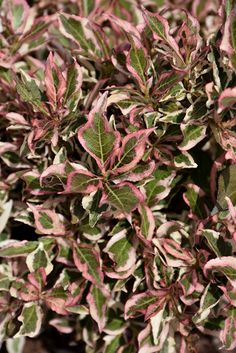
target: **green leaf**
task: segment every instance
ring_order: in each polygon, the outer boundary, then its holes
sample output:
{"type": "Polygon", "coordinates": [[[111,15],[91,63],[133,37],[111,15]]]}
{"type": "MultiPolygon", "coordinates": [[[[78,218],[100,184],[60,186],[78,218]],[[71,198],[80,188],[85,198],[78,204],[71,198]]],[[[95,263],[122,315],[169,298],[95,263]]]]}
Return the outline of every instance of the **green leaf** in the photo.
{"type": "Polygon", "coordinates": [[[26,263],[28,267],[30,272],[33,272],[40,268],[44,268],[44,269],[47,275],[48,274],[53,270],[53,266],[46,251],[45,252],[44,246],[42,242],[39,242],[39,244],[37,248],[31,253],[27,256],[26,261],[26,263]]]}
{"type": "Polygon", "coordinates": [[[125,307],[125,315],[126,319],[135,316],[138,312],[144,313],[149,306],[150,305],[156,303],[158,300],[158,298],[156,294],[148,293],[142,293],[135,295],[134,295],[126,302],[125,307]]]}
{"type": "Polygon", "coordinates": [[[36,241],[24,241],[18,242],[16,241],[0,248],[0,257],[8,257],[25,256],[33,251],[37,248],[38,244],[38,242],[36,241]]]}
{"type": "Polygon", "coordinates": [[[150,207],[157,204],[157,201],[159,201],[167,197],[171,190],[171,184],[175,176],[175,172],[170,168],[168,168],[164,166],[159,166],[153,174],[153,179],[145,183],[144,186],[146,194],[146,201],[148,206],[150,207]]]}
{"type": "Polygon", "coordinates": [[[13,20],[13,26],[15,30],[21,26],[23,18],[24,12],[24,8],[22,4],[17,5],[17,4],[13,6],[13,12],[12,10],[13,20]]]}
{"type": "Polygon", "coordinates": [[[66,188],[65,189],[65,193],[90,193],[97,190],[101,184],[101,180],[95,175],[87,171],[83,170],[78,170],[74,172],[73,172],[68,175],[66,188]]]}
{"type": "Polygon", "coordinates": [[[220,235],[220,233],[210,229],[203,229],[202,234],[207,240],[208,243],[211,249],[213,250],[217,257],[225,256],[229,256],[232,255],[232,247],[230,243],[220,235]]]}
{"type": "Polygon", "coordinates": [[[187,188],[187,190],[185,194],[185,200],[191,209],[193,213],[197,215],[200,218],[205,218],[206,214],[206,212],[204,206],[203,197],[203,193],[198,186],[197,186],[193,184],[189,184],[187,188]]]}
{"type": "Polygon", "coordinates": [[[106,313],[108,298],[108,291],[104,288],[100,288],[96,286],[92,286],[88,295],[86,299],[89,305],[89,307],[90,313],[93,319],[97,322],[99,329],[100,332],[102,332],[104,327],[106,323],[106,313]]]}
{"type": "Polygon", "coordinates": [[[222,293],[221,292],[218,288],[217,286],[214,286],[209,283],[205,289],[200,301],[200,307],[197,313],[193,316],[192,321],[196,324],[201,324],[208,318],[211,311],[217,304],[219,301],[222,293]]]}
{"type": "Polygon", "coordinates": [[[67,72],[66,89],[66,91],[64,95],[64,101],[71,111],[75,111],[75,110],[77,106],[81,95],[82,75],[82,71],[80,67],[76,61],[68,68],[67,72]]]}
{"type": "Polygon", "coordinates": [[[137,188],[133,185],[129,183],[121,183],[117,186],[115,186],[107,184],[105,186],[105,190],[107,195],[107,199],[110,204],[121,211],[125,214],[129,214],[132,210],[134,210],[142,200],[142,195],[137,188]]]}
{"type": "Polygon", "coordinates": [[[228,314],[224,324],[224,328],[222,330],[220,334],[220,338],[223,343],[225,348],[228,350],[232,351],[236,346],[236,308],[233,307],[232,306],[228,312],[228,314]]]}
{"type": "Polygon", "coordinates": [[[144,205],[140,205],[139,210],[139,212],[141,216],[141,228],[140,226],[141,233],[144,237],[145,239],[150,240],[152,239],[155,227],[155,220],[152,212],[150,208],[144,205]]]}
{"type": "Polygon", "coordinates": [[[183,124],[182,129],[184,138],[182,142],[179,146],[179,149],[183,151],[184,151],[188,150],[192,148],[197,144],[203,139],[205,138],[206,134],[206,126],[202,125],[195,125],[191,123],[192,124],[184,125],[183,124]]]}
{"type": "Polygon", "coordinates": [[[105,247],[104,252],[108,253],[109,257],[114,261],[115,265],[115,271],[119,272],[123,272],[128,270],[129,269],[135,264],[136,260],[136,252],[134,247],[131,241],[129,236],[127,234],[127,230],[125,229],[123,230],[122,230],[116,234],[114,234],[107,244],[106,249],[105,247]]]}
{"type": "Polygon", "coordinates": [[[195,162],[193,158],[189,152],[184,151],[181,153],[177,154],[174,158],[174,165],[178,168],[182,168],[180,169],[187,168],[197,168],[198,166],[195,162]]]}
{"type": "Polygon", "coordinates": [[[122,335],[118,335],[116,336],[105,336],[105,337],[106,341],[107,343],[105,348],[104,353],[112,353],[117,352],[118,348],[121,346],[123,339],[122,335]],[[106,339],[106,338],[110,338],[108,339],[106,339]]]}
{"type": "Polygon", "coordinates": [[[6,346],[7,350],[8,353],[23,353],[25,342],[25,337],[23,336],[16,338],[8,338],[6,342],[6,346]]]}
{"type": "Polygon", "coordinates": [[[119,140],[117,138],[119,133],[115,133],[111,128],[106,118],[102,116],[100,112],[95,112],[94,114],[90,114],[88,122],[79,130],[78,137],[81,144],[85,149],[97,162],[102,171],[108,163],[112,153],[114,149],[118,147],[119,140]]]}
{"type": "Polygon", "coordinates": [[[21,336],[34,337],[38,335],[41,328],[43,314],[41,309],[39,305],[33,302],[29,302],[29,303],[24,304],[21,314],[18,318],[18,320],[23,323],[22,324],[19,330],[15,336],[13,338],[17,338],[21,336]]]}
{"type": "Polygon", "coordinates": [[[140,47],[135,46],[134,44],[131,48],[127,58],[127,67],[128,69],[133,75],[141,84],[141,85],[145,84],[146,80],[145,73],[147,66],[148,63],[146,55],[144,48],[140,45],[140,47]]]}
{"type": "Polygon", "coordinates": [[[42,93],[38,87],[35,81],[27,74],[23,72],[25,71],[21,71],[21,79],[17,78],[16,83],[16,88],[17,92],[20,96],[23,101],[30,103],[33,107],[35,111],[39,111],[47,115],[48,116],[49,114],[43,102],[42,101],[42,93]]]}
{"type": "Polygon", "coordinates": [[[86,26],[87,22],[86,20],[86,22],[79,17],[78,16],[68,15],[64,14],[63,16],[61,13],[60,18],[60,27],[61,31],[66,37],[71,39],[78,43],[81,48],[87,52],[94,53],[96,48],[93,42],[86,34],[84,27],[86,26]]]}
{"type": "Polygon", "coordinates": [[[218,187],[217,202],[223,210],[227,208],[227,203],[225,199],[226,196],[229,197],[234,206],[235,204],[236,206],[236,165],[234,164],[235,165],[231,165],[224,170],[220,175],[218,182],[218,187]]]}
{"type": "Polygon", "coordinates": [[[95,284],[100,285],[103,281],[103,276],[104,278],[101,268],[101,262],[99,254],[94,248],[93,246],[84,243],[80,243],[75,245],[73,255],[76,267],[78,268],[78,270],[82,272],[83,277],[95,284]]]}

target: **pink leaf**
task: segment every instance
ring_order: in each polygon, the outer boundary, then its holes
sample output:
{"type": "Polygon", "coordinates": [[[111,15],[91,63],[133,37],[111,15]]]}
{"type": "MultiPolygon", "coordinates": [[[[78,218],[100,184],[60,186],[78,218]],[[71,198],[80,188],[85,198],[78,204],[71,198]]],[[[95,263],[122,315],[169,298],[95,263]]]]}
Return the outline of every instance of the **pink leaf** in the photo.
{"type": "Polygon", "coordinates": [[[144,205],[140,205],[139,208],[139,212],[141,216],[141,224],[140,228],[141,234],[145,239],[150,240],[151,240],[154,234],[155,224],[155,219],[151,210],[148,206],[144,205]]]}
{"type": "Polygon", "coordinates": [[[102,284],[104,276],[101,267],[101,261],[99,253],[95,249],[92,245],[90,245],[83,243],[84,244],[80,243],[74,246],[73,255],[76,267],[78,268],[78,270],[82,272],[83,277],[95,284],[99,286],[102,284]]]}
{"type": "Polygon", "coordinates": [[[208,277],[211,273],[216,272],[221,273],[226,276],[233,287],[236,288],[236,258],[232,256],[222,256],[224,257],[212,259],[207,262],[204,267],[204,274],[208,277]]]}
{"type": "Polygon", "coordinates": [[[92,285],[86,299],[88,303],[89,306],[89,310],[92,317],[97,323],[98,324],[99,332],[102,332],[105,326],[106,322],[106,314],[107,306],[109,295],[109,291],[104,287],[100,288],[96,286],[92,285]]]}
{"type": "Polygon", "coordinates": [[[236,87],[232,88],[226,88],[220,95],[218,101],[219,108],[218,109],[218,113],[220,113],[225,109],[229,108],[235,104],[236,102],[236,87]]]}
{"type": "Polygon", "coordinates": [[[51,51],[47,59],[45,67],[45,81],[46,93],[50,103],[54,110],[56,109],[57,105],[61,106],[63,96],[66,90],[66,82],[63,76],[61,71],[57,65],[55,63],[53,53],[52,55],[51,51]],[[57,85],[54,79],[53,74],[57,75],[58,83],[57,85]]]}
{"type": "Polygon", "coordinates": [[[58,214],[53,210],[46,209],[41,206],[35,206],[31,204],[27,203],[29,207],[33,213],[35,220],[35,224],[38,232],[42,233],[43,234],[64,235],[65,233],[65,227],[58,214]]]}
{"type": "Polygon", "coordinates": [[[90,193],[97,190],[97,189],[101,187],[101,179],[88,171],[84,170],[80,169],[82,170],[77,170],[73,172],[68,175],[67,184],[63,193],[90,193]]]}
{"type": "Polygon", "coordinates": [[[153,129],[147,129],[145,130],[141,130],[137,132],[131,133],[125,136],[122,141],[122,145],[118,153],[118,161],[113,169],[115,173],[123,173],[133,169],[142,158],[144,154],[148,136],[155,130],[153,129]]]}

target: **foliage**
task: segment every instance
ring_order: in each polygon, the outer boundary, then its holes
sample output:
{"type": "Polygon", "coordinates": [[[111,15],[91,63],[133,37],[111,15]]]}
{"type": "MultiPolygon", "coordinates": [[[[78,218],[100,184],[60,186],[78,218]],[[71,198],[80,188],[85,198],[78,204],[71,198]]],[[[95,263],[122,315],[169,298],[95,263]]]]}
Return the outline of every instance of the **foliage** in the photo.
{"type": "Polygon", "coordinates": [[[236,348],[236,129],[236,0],[188,1],[133,0],[32,1],[30,7],[25,0],[2,0],[1,4],[0,31],[0,159],[1,165],[0,200],[0,341],[10,352],[23,351],[25,337],[35,337],[51,325],[63,334],[84,342],[86,353],[136,353],[169,352],[190,353],[194,351],[192,338],[196,332],[219,337],[224,347],[230,350],[236,348]]]}

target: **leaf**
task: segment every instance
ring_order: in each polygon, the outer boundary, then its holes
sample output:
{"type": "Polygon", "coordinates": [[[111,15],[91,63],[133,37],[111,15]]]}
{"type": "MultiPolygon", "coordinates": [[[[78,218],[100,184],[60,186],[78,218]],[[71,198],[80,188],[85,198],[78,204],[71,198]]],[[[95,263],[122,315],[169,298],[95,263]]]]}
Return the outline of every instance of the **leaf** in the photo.
{"type": "Polygon", "coordinates": [[[42,100],[42,93],[38,87],[35,80],[31,78],[28,74],[21,70],[21,79],[17,78],[16,81],[16,89],[22,100],[29,103],[33,106],[34,110],[35,111],[39,111],[43,113],[48,117],[49,113],[45,105],[41,100],[42,100]]]}
{"type": "Polygon", "coordinates": [[[45,304],[53,311],[60,315],[64,315],[68,314],[66,306],[66,302],[68,298],[68,295],[64,289],[60,287],[56,287],[58,288],[52,288],[51,290],[47,290],[43,297],[45,304]]]}
{"type": "Polygon", "coordinates": [[[104,250],[102,251],[106,252],[113,261],[115,264],[115,271],[118,272],[124,272],[128,270],[135,264],[136,260],[136,253],[135,248],[132,243],[129,236],[127,235],[127,231],[128,230],[124,229],[113,235],[111,239],[108,242],[104,250]]]}
{"type": "Polygon", "coordinates": [[[123,337],[122,335],[119,335],[115,336],[105,336],[104,339],[106,341],[105,350],[104,348],[104,353],[112,353],[117,352],[118,349],[121,345],[123,341],[123,337]]]}
{"type": "Polygon", "coordinates": [[[125,319],[131,318],[135,316],[138,312],[144,314],[150,305],[156,303],[158,300],[156,293],[150,292],[152,291],[147,291],[146,293],[142,293],[134,295],[129,299],[128,300],[125,305],[125,319]]]}
{"type": "Polygon", "coordinates": [[[167,91],[182,79],[184,78],[185,72],[177,71],[174,70],[170,72],[166,72],[162,74],[161,74],[156,85],[153,90],[153,93],[157,95],[161,95],[165,92],[167,91]]]}
{"type": "Polygon", "coordinates": [[[225,109],[230,108],[236,103],[236,88],[226,88],[220,95],[218,101],[218,107],[219,107],[217,112],[220,113],[225,109]]]}
{"type": "Polygon", "coordinates": [[[27,256],[26,261],[26,263],[30,272],[34,272],[39,269],[43,267],[47,275],[52,272],[53,268],[53,266],[47,253],[44,248],[44,246],[42,242],[39,242],[39,244],[37,248],[31,253],[27,256]]]}
{"type": "Polygon", "coordinates": [[[79,129],[78,136],[79,141],[84,148],[96,161],[99,167],[104,172],[111,158],[113,151],[117,149],[119,145],[119,140],[120,140],[118,132],[113,131],[108,122],[106,118],[102,115],[104,110],[104,106],[106,103],[106,95],[103,95],[97,103],[93,110],[90,113],[88,117],[88,122],[83,127],[79,129]]]}
{"type": "Polygon", "coordinates": [[[143,196],[139,190],[132,184],[130,183],[125,182],[119,184],[115,186],[107,184],[105,186],[105,190],[108,202],[113,206],[121,211],[125,214],[128,214],[137,207],[139,203],[143,201],[143,196]]]}
{"type": "Polygon", "coordinates": [[[18,318],[19,321],[22,322],[21,326],[19,330],[15,335],[14,338],[17,338],[21,336],[26,336],[31,338],[36,336],[39,334],[41,327],[43,314],[41,309],[40,306],[33,302],[29,302],[29,303],[24,304],[21,314],[18,318]]]}
{"type": "Polygon", "coordinates": [[[86,298],[87,302],[88,302],[90,314],[95,321],[97,322],[99,330],[99,332],[102,332],[105,326],[106,322],[106,317],[107,305],[109,296],[109,292],[108,291],[105,287],[101,288],[98,287],[94,285],[92,285],[90,289],[89,293],[86,298]]]}
{"type": "Polygon", "coordinates": [[[128,181],[133,182],[142,181],[150,177],[155,169],[155,163],[154,161],[150,161],[149,163],[142,164],[140,163],[134,167],[131,171],[128,171],[124,173],[117,175],[115,175],[112,177],[113,181],[128,181]]]}
{"type": "Polygon", "coordinates": [[[68,108],[72,111],[75,111],[77,107],[80,97],[81,93],[81,89],[83,78],[82,70],[80,66],[76,61],[74,58],[74,61],[72,65],[70,65],[67,71],[66,85],[66,89],[64,97],[64,102],[68,108]]]}
{"type": "Polygon", "coordinates": [[[16,0],[18,1],[14,1],[11,8],[11,20],[14,33],[21,33],[24,26],[24,24],[29,14],[29,6],[25,0],[16,0]]]}
{"type": "Polygon", "coordinates": [[[213,272],[220,273],[224,275],[225,275],[233,287],[236,288],[236,261],[235,257],[231,256],[224,256],[218,258],[212,259],[207,262],[204,267],[204,273],[206,276],[210,276],[213,272]]]}
{"type": "Polygon", "coordinates": [[[20,256],[25,256],[33,251],[37,248],[38,244],[38,242],[36,241],[27,241],[25,240],[20,242],[16,241],[12,241],[8,244],[4,246],[0,247],[0,257],[6,257],[8,258],[20,256]]]}
{"type": "Polygon", "coordinates": [[[134,42],[132,39],[132,45],[130,50],[127,56],[127,67],[129,71],[138,82],[140,85],[140,87],[145,89],[146,79],[146,72],[148,65],[147,51],[146,50],[139,41],[135,40],[134,42]]]}
{"type": "Polygon", "coordinates": [[[47,209],[41,208],[41,206],[35,206],[31,204],[27,203],[29,207],[33,213],[37,230],[38,231],[43,234],[46,234],[51,235],[49,234],[58,235],[64,235],[65,233],[65,227],[61,220],[59,216],[55,211],[47,209]]]}
{"type": "Polygon", "coordinates": [[[201,219],[204,219],[206,215],[206,209],[205,205],[203,201],[204,192],[196,185],[192,184],[188,184],[187,186],[187,190],[184,194],[184,199],[194,214],[201,219]]]}
{"type": "Polygon", "coordinates": [[[178,168],[182,168],[180,169],[187,168],[197,168],[198,166],[195,162],[191,154],[186,151],[182,151],[182,153],[177,154],[174,158],[174,165],[178,168]]]}
{"type": "Polygon", "coordinates": [[[192,148],[196,145],[203,139],[205,138],[206,134],[206,126],[202,125],[195,125],[191,123],[192,124],[181,125],[181,129],[184,137],[182,142],[179,146],[179,149],[182,151],[186,151],[192,148]]]}
{"type": "Polygon", "coordinates": [[[87,53],[88,53],[94,57],[94,53],[96,53],[96,45],[95,47],[96,40],[93,33],[89,28],[89,23],[88,19],[79,17],[79,16],[64,14],[59,15],[60,30],[64,36],[65,35],[67,38],[71,39],[77,43],[80,47],[82,49],[87,53]]]}
{"type": "Polygon", "coordinates": [[[182,66],[184,62],[182,57],[178,46],[174,38],[169,34],[170,30],[168,22],[165,18],[156,13],[157,14],[154,14],[144,9],[143,10],[144,18],[146,22],[150,28],[153,34],[155,39],[161,39],[165,41],[169,46],[172,50],[175,57],[177,61],[178,65],[182,66]]]}
{"type": "Polygon", "coordinates": [[[202,231],[202,235],[206,238],[208,243],[210,247],[213,251],[217,257],[226,256],[228,256],[232,254],[232,247],[230,243],[220,235],[220,232],[215,231],[211,229],[203,229],[202,231]]]}
{"type": "Polygon", "coordinates": [[[196,262],[196,260],[188,248],[182,248],[180,244],[176,241],[173,239],[154,238],[153,241],[154,244],[158,249],[162,255],[165,259],[167,266],[174,267],[184,267],[192,265],[196,262]]]}
{"type": "Polygon", "coordinates": [[[0,234],[4,230],[10,217],[13,204],[13,201],[11,200],[9,200],[1,206],[2,210],[1,210],[2,212],[0,216],[0,234]]]}
{"type": "Polygon", "coordinates": [[[215,286],[213,286],[209,283],[206,287],[200,301],[200,305],[199,309],[192,319],[194,324],[199,325],[197,324],[201,324],[206,320],[207,320],[211,311],[218,303],[220,299],[221,295],[221,293],[219,289],[215,286]]]}
{"type": "Polygon", "coordinates": [[[145,130],[141,130],[137,132],[131,133],[125,136],[122,141],[122,145],[119,151],[118,156],[118,161],[115,165],[113,169],[115,173],[123,173],[128,171],[134,168],[137,164],[143,157],[145,150],[146,145],[148,136],[152,133],[154,129],[147,129],[145,130]]]}
{"type": "Polygon", "coordinates": [[[23,336],[21,336],[17,338],[9,338],[6,340],[6,344],[7,352],[10,353],[23,353],[25,342],[25,337],[23,336]]]}
{"type": "Polygon", "coordinates": [[[83,277],[90,281],[94,284],[98,286],[101,286],[104,277],[103,274],[101,266],[101,260],[98,252],[94,248],[93,246],[83,243],[79,243],[74,246],[73,255],[76,267],[78,268],[78,270],[82,272],[83,277]]]}
{"type": "Polygon", "coordinates": [[[157,204],[157,202],[167,197],[171,190],[171,185],[175,176],[175,171],[174,171],[170,168],[168,168],[164,166],[159,166],[154,172],[152,176],[153,178],[149,181],[147,181],[144,185],[144,187],[146,195],[146,202],[149,207],[153,207],[152,206],[157,204]]]}
{"type": "Polygon", "coordinates": [[[140,228],[142,236],[144,236],[144,238],[150,241],[152,238],[154,234],[155,224],[155,220],[153,214],[151,210],[148,206],[144,205],[140,205],[139,207],[139,211],[141,218],[141,226],[140,228]]]}
{"type": "Polygon", "coordinates": [[[220,335],[220,339],[221,341],[224,345],[225,349],[230,350],[231,350],[235,349],[236,345],[236,308],[233,308],[232,306],[228,312],[228,314],[224,324],[224,328],[221,330],[220,335]]]}
{"type": "Polygon", "coordinates": [[[226,209],[227,207],[227,202],[225,199],[225,197],[231,198],[230,199],[234,206],[235,204],[236,206],[236,165],[230,165],[222,171],[219,177],[218,184],[217,202],[222,209],[226,209]]]}
{"type": "Polygon", "coordinates": [[[66,82],[62,73],[58,66],[55,63],[54,57],[51,51],[47,59],[45,67],[45,83],[46,93],[50,103],[54,111],[58,106],[60,106],[62,102],[62,99],[66,90],[66,82]]]}
{"type": "Polygon", "coordinates": [[[67,182],[64,193],[90,193],[97,190],[97,189],[101,187],[101,180],[95,175],[85,170],[76,170],[68,175],[67,182]]]}

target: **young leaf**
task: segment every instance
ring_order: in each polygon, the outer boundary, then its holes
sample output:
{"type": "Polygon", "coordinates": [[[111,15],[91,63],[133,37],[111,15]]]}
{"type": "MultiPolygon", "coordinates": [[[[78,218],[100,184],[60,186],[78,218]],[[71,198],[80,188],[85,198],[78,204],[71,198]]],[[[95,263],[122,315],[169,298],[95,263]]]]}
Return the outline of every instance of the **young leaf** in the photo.
{"type": "Polygon", "coordinates": [[[101,260],[98,252],[94,248],[93,246],[83,243],[79,243],[74,246],[73,255],[74,260],[75,264],[78,269],[78,270],[82,272],[83,277],[90,281],[94,284],[100,287],[102,286],[104,276],[101,267],[101,260]]]}
{"type": "Polygon", "coordinates": [[[66,82],[63,76],[61,71],[55,63],[53,53],[52,55],[51,51],[47,59],[45,67],[45,81],[46,93],[50,103],[54,111],[58,106],[60,106],[61,105],[63,96],[65,92],[66,88],[66,82]]]}
{"type": "Polygon", "coordinates": [[[29,303],[24,304],[21,314],[18,318],[19,321],[22,322],[21,326],[19,330],[15,335],[14,338],[17,338],[21,336],[26,336],[31,338],[36,336],[38,335],[41,328],[42,321],[43,315],[42,311],[39,305],[33,302],[29,302],[29,303]]]}
{"type": "Polygon", "coordinates": [[[92,317],[97,323],[98,324],[99,332],[102,332],[105,326],[106,322],[106,313],[109,294],[108,290],[105,287],[101,288],[97,287],[96,285],[92,285],[86,299],[88,303],[89,307],[89,310],[92,317]]]}

